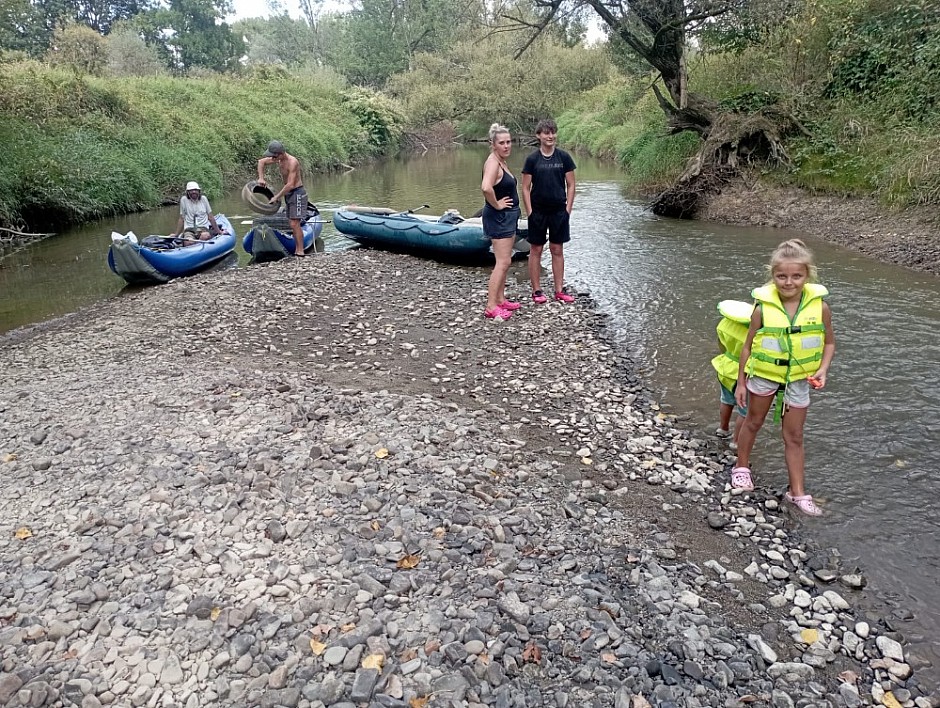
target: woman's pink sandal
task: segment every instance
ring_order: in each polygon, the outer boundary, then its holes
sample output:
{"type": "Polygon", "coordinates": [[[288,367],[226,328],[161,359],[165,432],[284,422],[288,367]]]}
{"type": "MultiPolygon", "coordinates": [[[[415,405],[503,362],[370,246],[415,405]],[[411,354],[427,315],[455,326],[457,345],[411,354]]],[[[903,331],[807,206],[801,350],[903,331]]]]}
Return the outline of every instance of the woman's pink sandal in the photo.
{"type": "Polygon", "coordinates": [[[754,489],[753,483],[751,477],[751,472],[749,468],[745,467],[736,467],[731,469],[731,485],[733,489],[741,489],[746,491],[750,491],[754,489]]]}
{"type": "Polygon", "coordinates": [[[493,319],[500,321],[504,321],[509,320],[512,316],[512,312],[504,309],[499,306],[484,311],[484,318],[493,319]]]}
{"type": "Polygon", "coordinates": [[[502,309],[507,311],[514,312],[522,307],[521,303],[509,300],[505,300],[497,306],[502,309]]]}
{"type": "Polygon", "coordinates": [[[785,494],[786,501],[794,505],[801,512],[809,516],[821,516],[823,512],[815,503],[811,495],[793,496],[788,490],[785,494]]]}

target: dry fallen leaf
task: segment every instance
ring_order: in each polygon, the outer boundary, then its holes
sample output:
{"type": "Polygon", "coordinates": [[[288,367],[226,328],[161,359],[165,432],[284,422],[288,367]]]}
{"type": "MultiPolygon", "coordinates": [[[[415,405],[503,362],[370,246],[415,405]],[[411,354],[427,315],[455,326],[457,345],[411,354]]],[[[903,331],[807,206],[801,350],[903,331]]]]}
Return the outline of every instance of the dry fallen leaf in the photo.
{"type": "Polygon", "coordinates": [[[859,676],[855,671],[847,670],[840,673],[838,677],[843,682],[851,685],[855,685],[857,681],[859,676]]]}
{"type": "Polygon", "coordinates": [[[380,530],[381,526],[380,522],[377,520],[373,520],[370,525],[372,529],[372,530],[376,531],[380,530]]]}
{"type": "Polygon", "coordinates": [[[21,527],[14,532],[14,537],[19,540],[24,540],[29,538],[33,536],[32,531],[27,527],[21,527]]]}
{"type": "Polygon", "coordinates": [[[362,662],[362,667],[368,669],[375,669],[381,672],[385,657],[381,654],[372,654],[365,657],[362,662]]]}
{"type": "Polygon", "coordinates": [[[426,696],[422,697],[415,697],[410,700],[409,704],[409,708],[426,708],[430,699],[430,696],[426,696]]]}
{"type": "Polygon", "coordinates": [[[601,659],[608,663],[616,663],[617,659],[616,655],[610,652],[606,652],[601,654],[601,659]]]}
{"type": "Polygon", "coordinates": [[[437,527],[433,530],[432,534],[435,539],[439,539],[443,538],[446,532],[443,527],[437,527]]]}
{"type": "Polygon", "coordinates": [[[432,638],[427,641],[424,647],[424,651],[426,656],[428,656],[439,649],[441,645],[439,640],[432,638]]]}
{"type": "Polygon", "coordinates": [[[800,634],[801,638],[804,642],[808,644],[812,644],[819,640],[819,634],[817,630],[809,628],[801,630],[800,634]]]}
{"type": "Polygon", "coordinates": [[[8,453],[3,455],[2,460],[4,462],[11,462],[16,460],[18,456],[14,453],[8,453]]]}
{"type": "Polygon", "coordinates": [[[237,398],[242,396],[241,392],[234,392],[230,394],[231,399],[232,398],[237,398]]]}
{"type": "Polygon", "coordinates": [[[314,655],[319,656],[324,652],[326,648],[326,644],[320,642],[315,639],[310,639],[310,648],[314,655]]]}
{"type": "Polygon", "coordinates": [[[221,609],[218,607],[213,607],[210,612],[210,619],[215,622],[221,614],[221,609]]]}
{"type": "Polygon", "coordinates": [[[400,569],[413,569],[420,563],[420,556],[413,554],[409,554],[399,559],[395,566],[400,569]]]}
{"type": "Polygon", "coordinates": [[[417,650],[410,647],[401,653],[399,657],[400,663],[405,663],[417,657],[417,650]]]}
{"type": "Polygon", "coordinates": [[[592,636],[593,632],[590,628],[584,628],[579,634],[580,640],[585,640],[592,636]]]}
{"type": "Polygon", "coordinates": [[[540,663],[541,659],[541,651],[537,644],[533,641],[530,641],[526,646],[522,653],[523,662],[540,663]]]}
{"type": "Polygon", "coordinates": [[[389,457],[389,451],[385,448],[381,448],[375,452],[375,458],[382,459],[389,457]]]}
{"type": "Polygon", "coordinates": [[[340,628],[343,633],[347,633],[355,629],[357,624],[353,623],[348,623],[343,625],[340,628]]]}
{"type": "Polygon", "coordinates": [[[758,696],[751,694],[747,694],[739,697],[739,701],[746,703],[751,703],[755,702],[759,700],[758,696]]]}
{"type": "Polygon", "coordinates": [[[887,708],[902,708],[900,702],[896,698],[891,691],[886,691],[882,699],[883,705],[887,708]]]}
{"type": "Polygon", "coordinates": [[[634,695],[631,700],[631,708],[651,708],[651,704],[641,695],[634,695]]]}
{"type": "Polygon", "coordinates": [[[490,664],[491,660],[488,654],[482,653],[477,656],[477,662],[485,666],[490,664]]]}

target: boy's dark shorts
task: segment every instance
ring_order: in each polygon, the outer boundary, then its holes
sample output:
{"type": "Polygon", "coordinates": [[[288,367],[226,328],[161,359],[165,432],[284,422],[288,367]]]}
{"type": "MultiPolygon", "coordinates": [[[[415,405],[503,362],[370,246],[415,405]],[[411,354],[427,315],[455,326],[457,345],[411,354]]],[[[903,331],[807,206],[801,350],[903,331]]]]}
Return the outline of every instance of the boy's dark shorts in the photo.
{"type": "Polygon", "coordinates": [[[547,241],[556,244],[561,244],[570,241],[570,217],[566,208],[562,208],[552,211],[533,210],[528,217],[528,240],[530,244],[539,245],[544,245],[547,241]]]}
{"type": "Polygon", "coordinates": [[[294,220],[298,219],[303,221],[307,219],[308,195],[303,187],[299,187],[286,194],[285,199],[288,219],[294,220]]]}

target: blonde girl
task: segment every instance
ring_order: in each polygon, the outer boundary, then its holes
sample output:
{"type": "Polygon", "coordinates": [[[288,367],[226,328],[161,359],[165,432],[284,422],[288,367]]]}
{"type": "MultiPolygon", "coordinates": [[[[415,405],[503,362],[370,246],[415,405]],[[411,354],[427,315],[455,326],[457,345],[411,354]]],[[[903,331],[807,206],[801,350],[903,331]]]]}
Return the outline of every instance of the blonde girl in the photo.
{"type": "Polygon", "coordinates": [[[815,517],[823,513],[804,488],[805,462],[803,432],[809,400],[809,388],[822,389],[836,349],[830,308],[823,300],[829,290],[815,282],[817,274],[812,255],[801,240],[793,239],[781,243],[773,252],[769,266],[770,282],[752,292],[756,302],[745,343],[741,353],[735,397],[739,406],[747,406],[747,414],[739,436],[737,459],[731,473],[732,488],[752,490],[750,455],[757,435],[776,397],[782,416],[782,432],[789,483],[785,499],[801,512],[815,517]]]}
{"type": "Polygon", "coordinates": [[[482,216],[484,234],[491,240],[492,248],[496,261],[488,283],[487,303],[484,316],[491,319],[508,320],[514,311],[521,307],[520,303],[507,300],[505,296],[505,283],[511,260],[520,212],[516,179],[509,170],[506,162],[511,152],[512,144],[511,134],[505,126],[495,123],[489,129],[490,154],[484,164],[481,189],[485,200],[482,216]]]}

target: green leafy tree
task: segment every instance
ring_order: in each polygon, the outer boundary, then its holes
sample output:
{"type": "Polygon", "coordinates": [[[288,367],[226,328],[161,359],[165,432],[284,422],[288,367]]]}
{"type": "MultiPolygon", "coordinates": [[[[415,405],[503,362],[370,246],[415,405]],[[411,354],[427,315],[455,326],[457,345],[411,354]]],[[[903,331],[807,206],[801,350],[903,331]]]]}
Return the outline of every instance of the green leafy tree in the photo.
{"type": "Polygon", "coordinates": [[[119,23],[114,26],[110,35],[106,38],[107,62],[108,74],[115,76],[155,76],[167,73],[167,68],[156,49],[146,43],[135,28],[130,23],[119,23]]]}
{"type": "Polygon", "coordinates": [[[321,44],[323,48],[325,61],[342,73],[353,83],[381,88],[390,76],[408,69],[418,53],[442,51],[474,30],[478,29],[484,14],[483,5],[477,0],[362,0],[350,13],[323,17],[320,22],[321,44]]]}
{"type": "Polygon", "coordinates": [[[63,26],[56,30],[53,36],[52,45],[47,54],[47,60],[51,65],[68,68],[80,74],[101,75],[107,61],[107,52],[104,38],[93,29],[83,25],[71,23],[63,26]]]}
{"type": "Polygon", "coordinates": [[[603,49],[570,48],[556,38],[542,37],[532,45],[522,61],[510,58],[517,45],[519,36],[509,33],[494,33],[482,41],[465,40],[456,44],[446,52],[417,55],[413,70],[396,76],[389,82],[388,91],[404,103],[411,123],[421,130],[443,122],[458,124],[462,131],[480,134],[494,121],[502,122],[515,132],[531,132],[539,119],[559,114],[578,94],[608,80],[612,67],[603,49]],[[534,66],[539,76],[533,78],[534,66]]]}
{"type": "Polygon", "coordinates": [[[0,0],[0,53],[7,52],[24,52],[33,56],[41,54],[45,49],[48,43],[48,36],[45,30],[41,15],[33,5],[27,0],[0,0]]]}
{"type": "Polygon", "coordinates": [[[320,59],[319,37],[315,26],[311,26],[306,20],[292,18],[284,12],[268,18],[253,18],[242,20],[234,24],[232,28],[235,35],[244,39],[248,64],[278,64],[292,68],[317,65],[320,59]]]}
{"type": "Polygon", "coordinates": [[[741,52],[747,47],[765,44],[780,27],[798,17],[807,4],[804,0],[748,0],[736,6],[732,11],[722,13],[710,18],[703,24],[700,34],[702,45],[711,50],[741,52]]]}
{"type": "Polygon", "coordinates": [[[46,52],[56,30],[70,23],[85,25],[101,35],[108,34],[116,22],[132,18],[151,7],[151,0],[0,0],[0,50],[13,50],[24,51],[33,56],[40,56],[46,52]]]}
{"type": "Polygon", "coordinates": [[[406,70],[408,63],[407,53],[403,41],[392,33],[388,20],[378,10],[378,5],[386,0],[366,0],[364,9],[349,14],[324,17],[321,23],[325,61],[332,66],[354,84],[372,87],[382,87],[390,75],[406,70]]]}
{"type": "Polygon", "coordinates": [[[220,72],[238,69],[238,59],[243,53],[245,48],[241,37],[232,32],[232,28],[224,21],[224,17],[232,11],[229,0],[169,0],[169,6],[138,15],[136,22],[148,44],[158,47],[167,64],[176,71],[182,73],[196,69],[205,69],[220,72]]]}
{"type": "Polygon", "coordinates": [[[152,4],[149,0],[63,0],[54,0],[63,3],[66,9],[65,13],[69,18],[88,26],[103,35],[109,34],[115,22],[130,19],[151,8],[152,4]]]}

